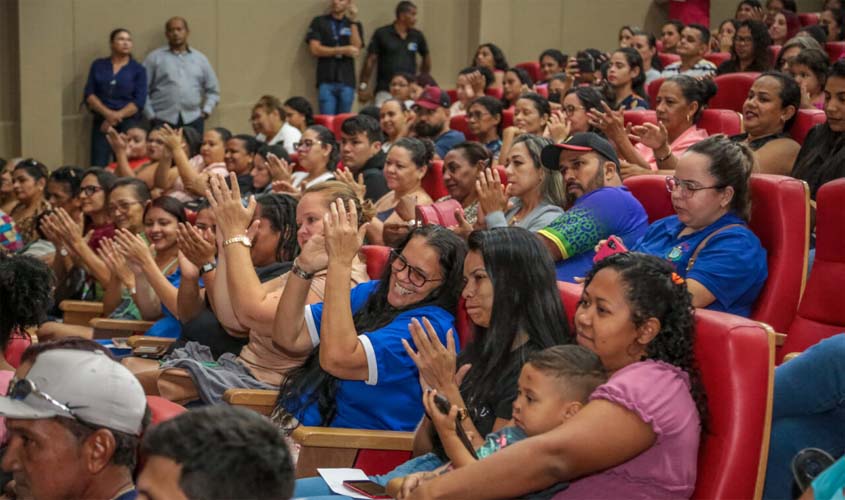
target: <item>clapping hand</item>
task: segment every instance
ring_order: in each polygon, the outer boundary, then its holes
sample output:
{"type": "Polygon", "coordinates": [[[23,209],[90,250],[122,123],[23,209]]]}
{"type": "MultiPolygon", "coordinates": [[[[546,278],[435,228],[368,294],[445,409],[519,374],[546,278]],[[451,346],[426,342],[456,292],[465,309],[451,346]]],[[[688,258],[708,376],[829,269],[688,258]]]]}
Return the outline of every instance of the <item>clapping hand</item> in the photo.
{"type": "Polygon", "coordinates": [[[272,181],[282,181],[291,182],[292,176],[292,168],[287,161],[278,157],[272,153],[268,153],[266,162],[272,181]]]}
{"type": "Polygon", "coordinates": [[[148,243],[139,235],[125,229],[116,229],[114,240],[117,248],[137,275],[143,271],[144,266],[151,264],[156,267],[153,252],[153,245],[148,243]]]}
{"type": "Polygon", "coordinates": [[[648,123],[641,125],[632,127],[630,137],[631,140],[637,141],[650,148],[656,150],[668,144],[668,132],[665,126],[662,122],[658,122],[658,124],[648,123]]]}
{"type": "Polygon", "coordinates": [[[330,213],[324,215],[323,223],[326,249],[329,261],[345,265],[351,265],[363,243],[368,223],[362,224],[359,228],[358,219],[358,211],[354,200],[348,200],[348,208],[344,204],[343,200],[339,198],[330,205],[330,213]]]}
{"type": "Polygon", "coordinates": [[[124,256],[114,241],[110,239],[102,239],[97,253],[109,269],[111,276],[127,289],[131,289],[135,287],[135,274],[128,264],[124,256]]]}
{"type": "Polygon", "coordinates": [[[361,202],[365,202],[366,186],[363,178],[363,174],[359,174],[357,180],[349,169],[335,171],[335,175],[336,179],[348,185],[355,192],[356,196],[361,202]]]}
{"type": "Polygon", "coordinates": [[[499,211],[506,211],[508,201],[505,188],[502,185],[500,176],[497,169],[492,168],[484,170],[478,174],[478,179],[476,182],[476,190],[478,194],[479,204],[485,214],[489,214],[499,211]]]}
{"type": "Polygon", "coordinates": [[[550,116],[548,128],[551,138],[556,143],[560,143],[564,141],[569,137],[571,129],[571,123],[566,113],[561,110],[554,110],[550,116]]]}
{"type": "Polygon", "coordinates": [[[243,235],[251,224],[256,207],[256,199],[251,195],[248,204],[245,208],[242,203],[240,190],[235,173],[230,172],[231,190],[224,179],[219,176],[212,176],[210,180],[211,189],[206,192],[206,197],[214,212],[217,226],[222,233],[224,239],[229,239],[236,236],[243,235]]]}

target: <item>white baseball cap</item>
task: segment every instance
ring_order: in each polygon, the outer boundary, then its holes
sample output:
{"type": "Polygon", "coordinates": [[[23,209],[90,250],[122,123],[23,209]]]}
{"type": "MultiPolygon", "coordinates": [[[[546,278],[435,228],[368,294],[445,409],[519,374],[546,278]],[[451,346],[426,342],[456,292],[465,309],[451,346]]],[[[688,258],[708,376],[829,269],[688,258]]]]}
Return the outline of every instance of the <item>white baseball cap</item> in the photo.
{"type": "Polygon", "coordinates": [[[10,395],[0,398],[0,415],[15,419],[46,419],[60,416],[80,420],[86,423],[137,436],[141,435],[143,421],[147,405],[145,393],[137,378],[125,367],[110,358],[103,352],[65,349],[54,349],[39,354],[26,377],[16,382],[10,389],[10,395]]]}

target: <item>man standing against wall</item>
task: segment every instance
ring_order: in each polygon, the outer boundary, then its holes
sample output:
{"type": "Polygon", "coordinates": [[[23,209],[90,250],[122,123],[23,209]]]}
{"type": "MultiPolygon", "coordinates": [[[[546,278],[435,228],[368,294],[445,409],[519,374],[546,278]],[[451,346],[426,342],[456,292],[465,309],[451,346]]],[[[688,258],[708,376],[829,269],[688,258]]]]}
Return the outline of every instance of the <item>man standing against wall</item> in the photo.
{"type": "Polygon", "coordinates": [[[367,58],[360,75],[358,93],[360,101],[367,102],[374,98],[369,82],[373,69],[377,67],[375,94],[375,105],[379,106],[390,97],[389,84],[394,74],[401,72],[413,74],[431,72],[431,59],[426,40],[422,32],[415,29],[417,9],[415,4],[406,0],[397,3],[395,21],[390,25],[384,26],[376,30],[369,44],[367,58]],[[417,54],[422,60],[417,72],[417,54]]]}
{"type": "Polygon", "coordinates": [[[310,24],[306,37],[311,54],[318,58],[317,73],[318,99],[320,114],[333,115],[340,113],[348,113],[351,109],[355,94],[355,59],[363,45],[363,30],[361,24],[350,17],[355,11],[349,0],[333,0],[330,14],[315,17],[310,24]]]}
{"type": "Polygon", "coordinates": [[[211,113],[219,100],[219,84],[215,73],[205,55],[188,45],[189,30],[187,21],[180,17],[173,17],[165,24],[168,46],[159,48],[151,52],[144,61],[148,80],[148,97],[144,111],[145,116],[155,124],[168,123],[175,127],[190,126],[202,134],[204,127],[204,121],[211,113]]]}

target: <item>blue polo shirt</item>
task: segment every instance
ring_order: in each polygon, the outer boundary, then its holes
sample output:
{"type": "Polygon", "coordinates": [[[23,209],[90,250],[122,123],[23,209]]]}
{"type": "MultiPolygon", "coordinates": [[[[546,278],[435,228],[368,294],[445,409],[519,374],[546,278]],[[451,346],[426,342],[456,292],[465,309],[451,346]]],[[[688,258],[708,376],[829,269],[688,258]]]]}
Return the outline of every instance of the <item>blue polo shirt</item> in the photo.
{"type": "MultiPolygon", "coordinates": [[[[423,414],[422,397],[418,371],[414,362],[407,354],[401,342],[402,338],[414,345],[408,327],[412,318],[429,320],[445,346],[448,329],[454,329],[454,316],[439,306],[428,305],[401,312],[388,325],[371,332],[361,332],[358,337],[365,351],[368,364],[368,376],[367,381],[339,380],[336,396],[337,413],[330,427],[404,431],[413,431],[423,414]]],[[[378,287],[379,281],[370,281],[356,286],[350,293],[351,307],[353,314],[361,309],[378,287]]],[[[305,319],[314,346],[319,345],[323,303],[306,306],[305,319]]],[[[320,425],[321,420],[317,404],[315,403],[300,411],[297,417],[303,425],[320,425]]]]}
{"type": "Polygon", "coordinates": [[[434,142],[436,153],[441,159],[445,157],[448,152],[456,145],[465,141],[465,137],[463,133],[453,130],[449,130],[435,139],[434,142]]]}
{"type": "Polygon", "coordinates": [[[575,277],[583,277],[592,266],[595,248],[599,241],[614,235],[631,245],[644,235],[648,228],[648,216],[641,204],[630,192],[627,187],[603,187],[590,192],[578,198],[571,208],[538,233],[555,243],[564,258],[556,263],[557,279],[562,281],[573,282],[575,277]]]}
{"type": "Polygon", "coordinates": [[[678,236],[685,226],[675,214],[653,223],[643,238],[631,249],[663,258],[673,264],[678,274],[686,278],[698,281],[717,299],[705,309],[730,313],[746,317],[750,316],[752,307],[767,279],[767,254],[756,235],[745,225],[745,221],[733,213],[728,213],[707,227],[691,234],[678,236]],[[694,251],[706,237],[720,228],[731,224],[742,224],[742,227],[732,227],[713,236],[699,254],[691,270],[687,273],[686,268],[694,251]]]}
{"type": "Polygon", "coordinates": [[[90,68],[86,85],[84,91],[85,98],[92,94],[96,95],[105,106],[112,110],[118,110],[133,102],[140,112],[145,106],[147,95],[147,76],[145,67],[132,58],[115,75],[110,57],[94,60],[90,68]]]}

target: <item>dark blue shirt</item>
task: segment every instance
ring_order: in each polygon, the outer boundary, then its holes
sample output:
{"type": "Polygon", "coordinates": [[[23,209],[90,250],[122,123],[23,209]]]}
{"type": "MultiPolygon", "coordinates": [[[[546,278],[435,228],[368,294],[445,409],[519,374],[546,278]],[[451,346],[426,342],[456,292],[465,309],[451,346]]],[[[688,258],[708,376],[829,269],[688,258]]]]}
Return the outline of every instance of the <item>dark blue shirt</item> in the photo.
{"type": "Polygon", "coordinates": [[[436,153],[441,159],[445,157],[448,152],[456,145],[466,140],[464,134],[458,131],[453,130],[449,130],[435,139],[434,142],[436,153]]]}
{"type": "Polygon", "coordinates": [[[132,59],[115,74],[113,72],[113,66],[110,58],[101,58],[94,61],[91,66],[84,92],[84,99],[93,94],[108,108],[114,110],[120,110],[131,102],[135,104],[140,112],[145,107],[147,92],[147,78],[144,66],[132,59]]]}
{"type": "Polygon", "coordinates": [[[767,254],[756,235],[745,226],[745,222],[734,213],[727,213],[709,226],[690,234],[679,236],[685,225],[674,215],[655,221],[644,236],[631,250],[651,254],[665,259],[671,263],[682,277],[698,281],[717,299],[705,309],[729,313],[749,317],[753,306],[767,279],[767,254]],[[729,224],[740,224],[741,226],[729,228],[714,235],[700,252],[692,268],[687,272],[688,263],[695,250],[708,235],[729,224]]]}

